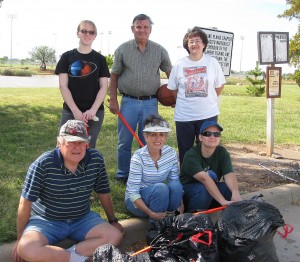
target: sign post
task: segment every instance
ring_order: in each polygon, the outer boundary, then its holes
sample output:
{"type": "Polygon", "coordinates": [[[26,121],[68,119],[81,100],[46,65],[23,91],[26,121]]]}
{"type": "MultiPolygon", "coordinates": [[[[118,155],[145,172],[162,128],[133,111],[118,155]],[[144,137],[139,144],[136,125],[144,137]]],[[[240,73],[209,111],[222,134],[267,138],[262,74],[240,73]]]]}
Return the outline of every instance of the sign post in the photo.
{"type": "Polygon", "coordinates": [[[258,40],[259,62],[261,64],[272,65],[267,67],[266,72],[266,86],[267,108],[267,131],[266,152],[267,156],[272,156],[274,148],[274,142],[275,116],[274,105],[275,103],[274,98],[281,98],[281,80],[282,74],[281,67],[275,67],[275,63],[288,63],[288,53],[289,45],[288,41],[289,37],[289,32],[258,32],[258,40]]]}

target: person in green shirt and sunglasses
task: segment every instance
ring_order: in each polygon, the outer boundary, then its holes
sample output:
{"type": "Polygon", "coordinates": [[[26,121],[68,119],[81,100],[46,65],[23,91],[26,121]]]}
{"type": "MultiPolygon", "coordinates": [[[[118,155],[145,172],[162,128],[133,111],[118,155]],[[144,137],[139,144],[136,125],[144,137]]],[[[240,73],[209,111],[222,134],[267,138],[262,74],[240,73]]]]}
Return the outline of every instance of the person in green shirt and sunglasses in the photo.
{"type": "Polygon", "coordinates": [[[188,150],[184,157],[181,167],[180,180],[183,185],[184,193],[183,199],[185,208],[185,212],[191,212],[201,210],[205,210],[219,206],[225,206],[230,204],[233,202],[242,200],[239,192],[237,179],[232,164],[230,154],[224,147],[220,145],[221,133],[224,129],[215,121],[205,121],[200,128],[200,133],[199,137],[200,143],[188,150]]]}

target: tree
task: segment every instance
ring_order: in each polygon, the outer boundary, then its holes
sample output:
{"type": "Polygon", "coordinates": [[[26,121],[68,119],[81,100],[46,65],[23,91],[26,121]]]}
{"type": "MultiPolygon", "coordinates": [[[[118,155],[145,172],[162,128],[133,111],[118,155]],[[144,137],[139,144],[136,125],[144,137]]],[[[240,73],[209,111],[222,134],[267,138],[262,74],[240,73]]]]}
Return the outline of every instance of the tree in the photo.
{"type": "MultiPolygon", "coordinates": [[[[290,65],[292,65],[298,69],[300,69],[300,26],[298,26],[298,32],[292,37],[290,41],[289,52],[289,59],[290,65]]],[[[283,14],[277,16],[280,18],[286,18],[290,20],[294,18],[300,21],[300,1],[298,0],[286,0],[287,5],[290,5],[290,8],[284,11],[283,14]]],[[[294,78],[300,87],[300,77],[299,70],[297,70],[294,74],[294,78]]]]}
{"type": "Polygon", "coordinates": [[[245,88],[248,90],[246,90],[249,95],[258,97],[262,95],[265,91],[265,83],[264,74],[259,67],[259,63],[257,61],[255,69],[250,71],[249,74],[254,76],[254,78],[252,78],[247,75],[246,79],[249,83],[249,85],[245,88]]]}
{"type": "Polygon", "coordinates": [[[0,58],[0,62],[2,66],[4,64],[7,63],[8,59],[8,57],[6,56],[2,56],[4,57],[0,58]]]}
{"type": "Polygon", "coordinates": [[[108,56],[105,56],[107,64],[109,69],[111,69],[114,61],[114,55],[109,54],[108,56]]]}
{"type": "Polygon", "coordinates": [[[56,62],[56,58],[55,53],[57,52],[53,49],[47,46],[40,46],[32,49],[32,51],[28,53],[30,54],[32,59],[35,60],[39,61],[41,64],[40,69],[44,71],[46,70],[46,63],[49,62],[54,63],[56,62]]]}

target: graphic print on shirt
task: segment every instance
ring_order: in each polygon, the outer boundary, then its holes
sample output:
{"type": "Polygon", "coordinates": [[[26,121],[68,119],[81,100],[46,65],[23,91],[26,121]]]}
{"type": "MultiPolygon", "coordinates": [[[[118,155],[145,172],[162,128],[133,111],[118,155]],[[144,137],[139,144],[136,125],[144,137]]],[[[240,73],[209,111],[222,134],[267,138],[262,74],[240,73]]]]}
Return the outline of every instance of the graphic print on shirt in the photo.
{"type": "Polygon", "coordinates": [[[203,66],[199,67],[184,67],[183,70],[183,74],[186,79],[184,85],[185,83],[185,97],[207,97],[208,95],[208,89],[207,72],[207,68],[206,66],[203,66]]]}
{"type": "Polygon", "coordinates": [[[77,60],[70,65],[69,70],[69,76],[72,77],[85,77],[91,74],[96,71],[97,67],[98,66],[94,63],[81,60],[77,60]]]}

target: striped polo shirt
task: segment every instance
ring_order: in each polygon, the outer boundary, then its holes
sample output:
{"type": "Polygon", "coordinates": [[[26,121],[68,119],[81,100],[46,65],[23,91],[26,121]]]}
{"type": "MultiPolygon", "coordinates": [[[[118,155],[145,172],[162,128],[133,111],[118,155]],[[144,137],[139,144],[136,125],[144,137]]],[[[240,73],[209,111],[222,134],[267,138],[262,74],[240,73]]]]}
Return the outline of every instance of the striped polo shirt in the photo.
{"type": "Polygon", "coordinates": [[[102,156],[96,149],[87,149],[84,159],[79,163],[75,174],[72,174],[64,165],[63,159],[59,149],[57,148],[42,155],[30,165],[24,183],[21,195],[26,199],[32,202],[32,215],[36,214],[51,220],[63,220],[76,219],[80,218],[89,212],[90,208],[90,197],[93,190],[97,193],[109,193],[110,189],[104,161],[102,156]]]}
{"type": "Polygon", "coordinates": [[[157,162],[158,168],[156,168],[155,164],[150,155],[148,149],[147,145],[142,148],[137,150],[133,155],[131,159],[129,176],[128,179],[125,196],[126,201],[129,197],[132,202],[140,198],[141,198],[140,191],[141,190],[151,185],[158,183],[168,182],[174,180],[179,180],[178,160],[176,151],[172,147],[165,145],[162,148],[161,158],[157,162]]]}
{"type": "Polygon", "coordinates": [[[118,88],[120,92],[129,95],[138,97],[139,96],[146,96],[155,95],[160,85],[160,70],[164,72],[171,72],[172,66],[167,50],[160,45],[152,41],[148,40],[147,46],[144,52],[140,51],[135,40],[130,40],[119,46],[115,52],[114,57],[114,62],[111,73],[119,75],[118,80],[118,88]]]}

